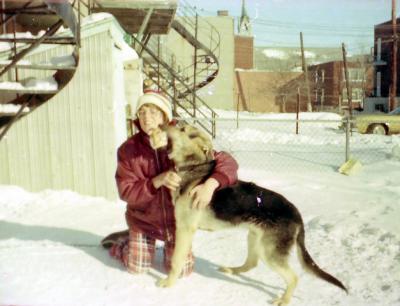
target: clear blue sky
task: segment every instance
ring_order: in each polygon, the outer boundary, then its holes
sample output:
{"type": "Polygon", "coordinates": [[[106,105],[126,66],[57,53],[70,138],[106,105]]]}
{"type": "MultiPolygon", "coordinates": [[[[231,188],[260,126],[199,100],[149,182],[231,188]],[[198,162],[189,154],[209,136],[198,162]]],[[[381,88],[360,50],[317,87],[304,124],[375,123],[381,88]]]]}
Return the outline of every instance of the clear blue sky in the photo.
{"type": "MultiPolygon", "coordinates": [[[[387,21],[391,19],[391,0],[246,0],[246,6],[248,14],[253,21],[253,31],[255,38],[255,44],[259,46],[299,46],[299,31],[303,32],[305,46],[314,47],[340,47],[342,42],[356,53],[356,49],[367,50],[373,45],[373,33],[374,25],[387,21]]],[[[229,10],[230,15],[236,17],[240,16],[242,0],[185,0],[185,2],[199,9],[201,15],[215,15],[217,10],[229,10]]],[[[400,0],[397,0],[397,12],[399,12],[400,0]]]]}

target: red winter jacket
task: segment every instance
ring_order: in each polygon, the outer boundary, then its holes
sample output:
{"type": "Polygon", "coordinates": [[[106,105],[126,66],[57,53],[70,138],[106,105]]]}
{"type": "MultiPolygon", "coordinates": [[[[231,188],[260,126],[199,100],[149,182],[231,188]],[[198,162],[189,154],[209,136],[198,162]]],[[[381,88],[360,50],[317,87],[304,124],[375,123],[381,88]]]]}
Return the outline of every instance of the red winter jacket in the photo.
{"type": "MultiPolygon", "coordinates": [[[[118,152],[118,164],[116,174],[116,180],[120,198],[127,203],[126,220],[129,228],[143,233],[153,238],[161,240],[172,239],[175,232],[175,226],[174,211],[169,191],[164,186],[156,190],[153,185],[151,179],[161,173],[172,168],[172,164],[167,155],[166,150],[154,150],[150,145],[149,137],[143,131],[139,131],[119,147],[118,152]]],[[[211,177],[215,178],[220,184],[219,189],[235,183],[237,180],[237,172],[238,166],[236,162],[228,153],[222,152],[215,152],[216,165],[211,177]]]]}

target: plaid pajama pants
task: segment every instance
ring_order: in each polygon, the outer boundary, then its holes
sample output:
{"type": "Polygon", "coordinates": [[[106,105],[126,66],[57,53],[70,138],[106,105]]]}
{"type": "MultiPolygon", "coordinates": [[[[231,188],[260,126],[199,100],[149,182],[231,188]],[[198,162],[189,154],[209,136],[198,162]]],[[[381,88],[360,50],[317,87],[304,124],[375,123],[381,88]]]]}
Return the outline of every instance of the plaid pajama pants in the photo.
{"type": "MultiPolygon", "coordinates": [[[[124,237],[120,239],[110,248],[109,252],[111,256],[122,262],[123,265],[127,268],[128,272],[136,274],[147,272],[152,266],[156,266],[155,260],[156,248],[156,240],[141,233],[131,230],[129,232],[129,237],[124,237]]],[[[164,253],[163,264],[164,268],[169,271],[171,267],[171,260],[174,248],[174,243],[165,242],[163,253],[164,253]]],[[[184,265],[184,266],[181,276],[188,276],[194,270],[194,258],[191,251],[184,265]]]]}

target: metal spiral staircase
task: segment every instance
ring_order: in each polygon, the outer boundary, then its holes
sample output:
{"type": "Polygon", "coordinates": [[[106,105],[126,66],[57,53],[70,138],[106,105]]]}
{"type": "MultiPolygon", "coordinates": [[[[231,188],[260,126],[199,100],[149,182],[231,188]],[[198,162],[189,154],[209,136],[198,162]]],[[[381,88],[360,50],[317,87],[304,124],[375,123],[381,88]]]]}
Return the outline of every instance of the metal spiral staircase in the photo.
{"type": "Polygon", "coordinates": [[[70,1],[66,0],[0,0],[0,9],[0,141],[15,121],[30,113],[57,94],[72,79],[79,61],[80,31],[79,18],[76,18],[74,10],[78,11],[79,17],[80,4],[79,0],[70,1]],[[69,45],[67,54],[52,58],[45,62],[32,62],[25,58],[35,49],[44,44],[69,45]],[[59,31],[65,26],[70,31],[59,31]]]}
{"type": "Polygon", "coordinates": [[[197,15],[196,11],[186,2],[182,0],[177,7],[176,0],[162,1],[126,0],[111,1],[103,0],[88,1],[89,13],[106,12],[113,14],[130,37],[131,44],[142,58],[146,77],[145,86],[154,86],[170,97],[174,104],[174,114],[179,117],[192,117],[196,119],[195,123],[197,124],[214,137],[216,132],[215,123],[216,113],[207,104],[197,91],[212,82],[218,74],[219,66],[218,60],[220,37],[215,27],[197,15]],[[180,63],[173,52],[164,47],[160,48],[160,37],[171,29],[183,37],[192,48],[193,60],[189,63],[180,63]],[[177,12],[178,17],[174,19],[177,12]],[[175,2],[175,6],[170,4],[175,2]]]}

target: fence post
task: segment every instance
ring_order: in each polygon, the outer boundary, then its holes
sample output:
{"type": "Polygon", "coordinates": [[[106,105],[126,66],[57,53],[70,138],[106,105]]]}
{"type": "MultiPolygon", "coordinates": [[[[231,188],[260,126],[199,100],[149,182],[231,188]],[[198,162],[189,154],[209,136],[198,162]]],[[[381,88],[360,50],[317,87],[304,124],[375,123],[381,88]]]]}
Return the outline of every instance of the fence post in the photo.
{"type": "Polygon", "coordinates": [[[216,137],[216,115],[214,111],[212,114],[212,138],[215,139],[216,137]]]}
{"type": "Polygon", "coordinates": [[[297,95],[296,112],[296,135],[298,135],[299,129],[299,120],[300,104],[300,87],[298,87],[297,91],[297,95]]]}
{"type": "Polygon", "coordinates": [[[236,123],[236,128],[239,129],[239,105],[240,101],[239,103],[240,99],[239,101],[240,94],[238,92],[237,97],[237,108],[236,106],[237,110],[236,123]]]}
{"type": "Polygon", "coordinates": [[[351,119],[352,117],[352,90],[349,78],[349,74],[347,64],[346,52],[345,45],[346,44],[342,43],[343,63],[344,69],[344,73],[346,88],[348,103],[348,114],[351,119]]]}
{"type": "Polygon", "coordinates": [[[129,104],[127,104],[125,109],[126,117],[126,124],[127,134],[128,138],[132,136],[133,134],[133,121],[132,116],[131,105],[129,104]]]}
{"type": "Polygon", "coordinates": [[[345,156],[345,161],[347,162],[350,158],[350,135],[351,125],[351,121],[349,116],[347,116],[345,117],[346,123],[346,139],[345,156]]]}

